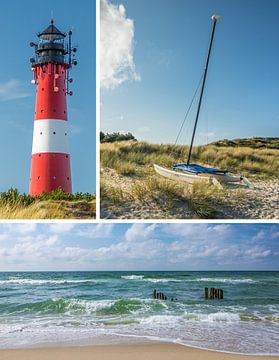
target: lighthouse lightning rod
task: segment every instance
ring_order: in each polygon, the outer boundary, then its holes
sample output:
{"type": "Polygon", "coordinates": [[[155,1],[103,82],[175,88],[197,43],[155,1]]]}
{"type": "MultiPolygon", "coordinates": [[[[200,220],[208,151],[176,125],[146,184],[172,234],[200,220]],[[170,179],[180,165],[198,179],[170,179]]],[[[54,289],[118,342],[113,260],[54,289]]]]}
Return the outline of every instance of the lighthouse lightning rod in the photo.
{"type": "Polygon", "coordinates": [[[193,144],[195,136],[197,124],[199,117],[200,111],[203,95],[205,84],[207,73],[212,46],[214,37],[217,20],[219,20],[221,16],[214,15],[212,16],[213,24],[208,52],[203,78],[201,90],[198,106],[195,121],[194,128],[191,141],[188,157],[187,161],[187,165],[189,165],[190,160],[192,151],[193,144]]]}

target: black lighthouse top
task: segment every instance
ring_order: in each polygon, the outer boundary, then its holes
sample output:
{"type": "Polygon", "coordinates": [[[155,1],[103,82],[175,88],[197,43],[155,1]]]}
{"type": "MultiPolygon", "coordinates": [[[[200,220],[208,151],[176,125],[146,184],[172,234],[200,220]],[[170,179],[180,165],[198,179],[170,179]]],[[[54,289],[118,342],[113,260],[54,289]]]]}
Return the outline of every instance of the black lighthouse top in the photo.
{"type": "Polygon", "coordinates": [[[30,45],[35,47],[35,51],[36,57],[31,59],[32,64],[58,63],[62,64],[66,63],[65,56],[68,52],[65,46],[64,41],[66,34],[61,32],[54,24],[52,19],[50,25],[44,30],[38,34],[39,42],[35,43],[31,42],[30,45]]]}
{"type": "Polygon", "coordinates": [[[38,37],[45,40],[59,40],[65,38],[66,34],[62,33],[54,24],[54,22],[52,19],[50,24],[45,30],[38,34],[38,37]]]}

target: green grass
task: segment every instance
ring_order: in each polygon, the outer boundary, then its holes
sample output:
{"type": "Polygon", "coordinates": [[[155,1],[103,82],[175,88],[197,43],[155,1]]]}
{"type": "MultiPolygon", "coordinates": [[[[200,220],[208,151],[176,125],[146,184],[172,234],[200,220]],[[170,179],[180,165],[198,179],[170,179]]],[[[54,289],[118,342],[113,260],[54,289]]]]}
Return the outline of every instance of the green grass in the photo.
{"type": "Polygon", "coordinates": [[[60,188],[52,192],[42,194],[41,196],[33,197],[24,193],[20,194],[18,190],[12,188],[7,191],[0,193],[0,219],[53,219],[57,218],[61,219],[65,218],[94,218],[96,207],[95,195],[87,193],[82,193],[70,194],[66,193],[60,188]]]}
{"type": "MultiPolygon", "coordinates": [[[[154,170],[152,167],[154,163],[169,167],[174,163],[179,162],[184,162],[189,149],[185,146],[161,145],[157,145],[134,141],[132,142],[116,142],[112,144],[101,144],[101,166],[111,168],[124,175],[137,175],[141,176],[145,173],[149,173],[154,170]]],[[[218,167],[230,171],[235,174],[239,174],[256,179],[279,178],[279,150],[275,149],[240,147],[223,147],[212,145],[204,146],[194,147],[192,154],[192,161],[207,165],[218,167]]]]}
{"type": "Polygon", "coordinates": [[[259,148],[274,149],[279,149],[279,138],[270,138],[256,137],[252,138],[237,139],[231,140],[224,139],[226,140],[220,140],[212,143],[212,145],[224,147],[224,146],[235,147],[247,147],[261,149],[259,148]]]}

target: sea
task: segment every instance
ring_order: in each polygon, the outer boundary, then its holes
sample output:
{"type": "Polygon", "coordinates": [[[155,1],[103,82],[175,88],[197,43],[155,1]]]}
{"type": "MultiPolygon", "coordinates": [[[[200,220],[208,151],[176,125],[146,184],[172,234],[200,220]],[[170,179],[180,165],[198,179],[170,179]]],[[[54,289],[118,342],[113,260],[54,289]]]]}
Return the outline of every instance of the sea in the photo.
{"type": "Polygon", "coordinates": [[[176,343],[205,349],[244,354],[279,354],[279,272],[232,272],[164,271],[88,272],[0,272],[0,348],[19,348],[43,346],[76,345],[97,345],[156,341],[176,343]],[[223,289],[223,300],[207,300],[204,296],[204,287],[223,289]],[[153,299],[154,289],[165,294],[168,300],[153,299]]]}

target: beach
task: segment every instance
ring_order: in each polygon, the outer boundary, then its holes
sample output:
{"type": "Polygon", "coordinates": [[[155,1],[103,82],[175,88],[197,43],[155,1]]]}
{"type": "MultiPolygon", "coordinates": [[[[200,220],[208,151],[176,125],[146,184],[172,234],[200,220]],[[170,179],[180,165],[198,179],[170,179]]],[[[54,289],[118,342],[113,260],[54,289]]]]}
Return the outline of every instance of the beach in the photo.
{"type": "Polygon", "coordinates": [[[54,359],[65,360],[87,360],[91,359],[100,360],[143,360],[170,360],[186,360],[234,360],[279,359],[279,356],[264,356],[242,355],[202,350],[176,344],[155,343],[145,344],[134,344],[103,346],[60,347],[52,348],[47,347],[43,348],[0,350],[0,360],[38,360],[50,360],[54,359]]]}
{"type": "MultiPolygon", "coordinates": [[[[143,178],[131,177],[120,175],[113,169],[105,168],[101,168],[101,183],[108,188],[113,190],[114,195],[121,194],[120,201],[115,201],[115,199],[101,198],[101,218],[108,219],[193,219],[198,217],[186,202],[176,201],[172,208],[168,209],[165,205],[151,200],[147,202],[144,198],[140,198],[131,200],[134,186],[142,186],[144,182],[143,178]]],[[[250,189],[244,185],[227,184],[224,188],[224,198],[227,199],[219,204],[211,204],[216,211],[214,218],[229,219],[279,219],[278,205],[278,196],[279,182],[277,178],[272,179],[258,180],[251,180],[255,189],[250,189]]],[[[175,185],[175,182],[169,180],[169,185],[175,185]]],[[[185,185],[185,188],[191,189],[191,185],[185,185]]],[[[154,175],[151,179],[158,179],[154,175]]]]}
{"type": "Polygon", "coordinates": [[[0,273],[1,300],[0,307],[0,350],[13,349],[66,346],[108,346],[146,343],[168,343],[231,353],[256,354],[262,355],[279,354],[278,340],[279,336],[279,272],[197,271],[159,271],[89,272],[38,272],[0,273]],[[204,296],[204,287],[222,289],[225,295],[222,300],[207,300],[204,296]],[[154,289],[166,295],[166,300],[152,298],[154,289]]]}

